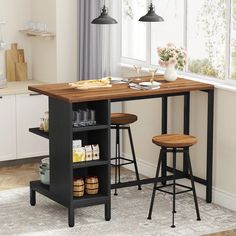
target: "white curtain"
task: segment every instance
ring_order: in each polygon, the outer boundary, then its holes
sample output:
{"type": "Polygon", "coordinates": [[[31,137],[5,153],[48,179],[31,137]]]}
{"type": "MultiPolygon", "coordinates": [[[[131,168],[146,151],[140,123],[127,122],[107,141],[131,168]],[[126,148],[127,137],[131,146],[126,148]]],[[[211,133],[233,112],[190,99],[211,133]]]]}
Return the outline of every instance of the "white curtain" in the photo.
{"type": "Polygon", "coordinates": [[[108,75],[116,76],[120,76],[120,60],[121,54],[120,56],[121,50],[121,18],[120,9],[121,1],[119,0],[107,0],[106,3],[108,10],[109,15],[114,18],[118,21],[118,24],[115,24],[106,26],[102,26],[102,46],[103,50],[102,57],[102,67],[103,75],[107,76],[108,75]]]}
{"type": "Polygon", "coordinates": [[[104,3],[103,1],[95,0],[79,0],[78,8],[79,31],[79,45],[78,49],[79,65],[78,64],[79,72],[79,76],[78,80],[93,79],[97,79],[106,76],[120,76],[120,70],[119,66],[120,60],[120,44],[121,46],[120,37],[120,28],[121,24],[119,3],[121,1],[113,0],[106,1],[106,5],[109,11],[109,15],[116,19],[118,22],[118,24],[110,25],[95,25],[91,24],[92,20],[100,15],[101,9],[104,3]]]}

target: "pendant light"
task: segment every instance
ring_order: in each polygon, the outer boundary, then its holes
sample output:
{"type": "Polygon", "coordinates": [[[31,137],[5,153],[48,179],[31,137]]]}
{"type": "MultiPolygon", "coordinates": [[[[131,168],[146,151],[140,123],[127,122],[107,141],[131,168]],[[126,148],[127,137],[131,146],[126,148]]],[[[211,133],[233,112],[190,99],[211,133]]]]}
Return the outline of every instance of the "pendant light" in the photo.
{"type": "Polygon", "coordinates": [[[161,22],[165,20],[160,16],[155,13],[154,5],[151,3],[149,7],[148,13],[140,18],[139,21],[146,22],[161,22]]]}
{"type": "Polygon", "coordinates": [[[102,9],[101,12],[100,16],[94,19],[91,23],[94,24],[117,24],[117,21],[113,18],[108,15],[108,10],[106,6],[105,5],[105,0],[104,0],[104,4],[102,9]]]}

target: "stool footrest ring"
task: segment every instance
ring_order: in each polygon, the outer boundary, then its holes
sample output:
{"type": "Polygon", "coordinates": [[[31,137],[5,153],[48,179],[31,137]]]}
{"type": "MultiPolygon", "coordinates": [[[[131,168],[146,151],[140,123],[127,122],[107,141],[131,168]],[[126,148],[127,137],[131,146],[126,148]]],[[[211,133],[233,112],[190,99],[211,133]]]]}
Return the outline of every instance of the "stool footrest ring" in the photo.
{"type": "MultiPolygon", "coordinates": [[[[168,190],[164,190],[162,189],[170,186],[173,186],[173,184],[166,184],[168,185],[164,185],[156,187],[156,188],[155,190],[169,194],[173,195],[173,192],[167,191],[168,190]]],[[[174,193],[177,194],[175,195],[180,194],[192,191],[193,189],[191,187],[176,183],[176,184],[174,185],[179,186],[186,189],[188,190],[184,190],[174,193]]]]}
{"type": "Polygon", "coordinates": [[[119,159],[127,162],[124,163],[116,164],[111,163],[111,166],[117,166],[115,167],[122,166],[132,164],[134,163],[134,161],[123,157],[115,157],[110,159],[112,160],[110,161],[114,160],[118,160],[119,159]]]}

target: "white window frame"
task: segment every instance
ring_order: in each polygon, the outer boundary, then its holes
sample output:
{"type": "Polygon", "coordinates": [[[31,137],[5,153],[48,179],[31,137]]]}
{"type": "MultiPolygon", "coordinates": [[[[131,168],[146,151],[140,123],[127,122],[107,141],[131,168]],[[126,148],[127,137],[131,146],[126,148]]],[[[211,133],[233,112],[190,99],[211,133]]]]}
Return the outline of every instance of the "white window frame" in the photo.
{"type": "MultiPolygon", "coordinates": [[[[231,37],[232,11],[232,7],[233,1],[231,0],[226,0],[226,4],[227,4],[226,8],[227,12],[226,17],[227,22],[226,33],[226,57],[225,64],[226,62],[225,75],[226,75],[224,80],[221,80],[217,78],[192,73],[185,70],[184,71],[180,71],[179,74],[181,75],[198,78],[203,80],[219,82],[219,81],[226,82],[230,84],[236,85],[236,81],[231,78],[232,67],[231,64],[232,57],[231,52],[231,37]]],[[[144,68],[153,68],[157,66],[152,64],[151,63],[151,24],[153,23],[146,23],[147,26],[146,31],[146,61],[143,61],[130,58],[122,56],[122,42],[121,45],[121,53],[120,51],[121,59],[121,64],[124,65],[129,65],[131,68],[131,65],[139,65],[143,67],[144,68]]],[[[188,0],[184,0],[184,13],[185,11],[184,20],[184,32],[183,30],[184,38],[183,36],[184,42],[184,47],[188,50],[187,36],[188,16],[188,0]]],[[[121,43],[122,41],[122,12],[121,14],[121,43]]],[[[152,0],[147,0],[147,5],[149,5],[151,1],[152,0]]],[[[122,0],[120,6],[120,11],[122,11],[122,0]]]]}

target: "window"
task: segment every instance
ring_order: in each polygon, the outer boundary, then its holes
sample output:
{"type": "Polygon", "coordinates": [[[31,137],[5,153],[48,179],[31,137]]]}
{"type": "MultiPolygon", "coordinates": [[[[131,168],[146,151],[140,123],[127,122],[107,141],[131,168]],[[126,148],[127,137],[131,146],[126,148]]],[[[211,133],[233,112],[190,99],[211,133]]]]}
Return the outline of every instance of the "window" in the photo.
{"type": "Polygon", "coordinates": [[[147,12],[147,7],[150,1],[138,0],[122,0],[122,56],[134,60],[142,60],[144,65],[158,65],[157,47],[163,46],[169,43],[173,43],[177,46],[182,46],[187,49],[188,57],[188,64],[184,70],[189,73],[194,73],[203,76],[219,78],[220,79],[231,78],[236,80],[236,0],[200,0],[196,1],[180,0],[151,0],[156,8],[156,13],[164,18],[164,22],[152,23],[146,23],[140,22],[137,20],[147,12]]]}
{"type": "Polygon", "coordinates": [[[231,41],[231,78],[235,80],[236,80],[236,0],[233,0],[232,3],[231,14],[232,18],[231,35],[232,36],[231,41]]]}
{"type": "Polygon", "coordinates": [[[169,43],[173,43],[177,46],[184,46],[184,33],[183,35],[184,29],[184,0],[166,0],[158,1],[152,1],[156,8],[156,13],[164,18],[164,22],[156,23],[151,24],[151,64],[157,65],[158,61],[157,47],[162,47],[169,43]]]}
{"type": "Polygon", "coordinates": [[[226,30],[226,0],[216,0],[212,1],[206,0],[199,0],[197,1],[188,1],[187,14],[187,39],[188,65],[188,71],[191,72],[202,75],[224,79],[226,70],[225,66],[226,40],[227,31],[226,30]]]}
{"type": "Polygon", "coordinates": [[[125,57],[142,61],[146,61],[146,24],[140,24],[139,20],[140,16],[144,14],[143,8],[144,9],[146,9],[146,4],[147,4],[145,0],[122,0],[122,56],[125,57]]]}

